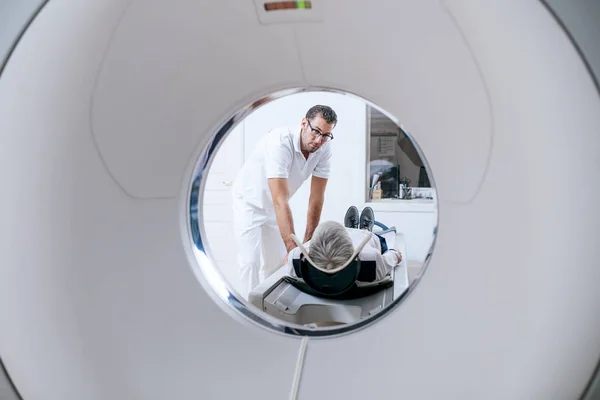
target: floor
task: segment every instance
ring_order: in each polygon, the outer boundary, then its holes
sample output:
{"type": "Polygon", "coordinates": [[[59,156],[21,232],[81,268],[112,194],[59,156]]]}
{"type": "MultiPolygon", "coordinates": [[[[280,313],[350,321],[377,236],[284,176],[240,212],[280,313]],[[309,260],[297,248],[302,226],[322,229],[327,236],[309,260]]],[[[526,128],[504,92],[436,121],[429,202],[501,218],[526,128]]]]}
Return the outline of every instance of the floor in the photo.
{"type": "Polygon", "coordinates": [[[408,268],[409,282],[412,283],[417,276],[418,276],[420,272],[422,267],[422,263],[421,262],[409,260],[408,263],[408,268]]]}

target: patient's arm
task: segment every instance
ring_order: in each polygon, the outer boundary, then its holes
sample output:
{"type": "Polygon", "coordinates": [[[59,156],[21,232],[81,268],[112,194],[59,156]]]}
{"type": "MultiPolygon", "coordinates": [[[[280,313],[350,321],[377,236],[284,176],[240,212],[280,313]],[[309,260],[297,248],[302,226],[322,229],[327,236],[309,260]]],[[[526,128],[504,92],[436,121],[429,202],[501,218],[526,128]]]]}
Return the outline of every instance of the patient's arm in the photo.
{"type": "Polygon", "coordinates": [[[382,255],[379,256],[376,260],[377,269],[376,274],[376,280],[380,280],[390,273],[393,268],[400,263],[402,258],[399,252],[393,249],[387,251],[382,255]]]}
{"type": "Polygon", "coordinates": [[[400,253],[394,249],[391,249],[387,251],[382,255],[382,258],[387,261],[385,262],[393,267],[397,265],[402,261],[402,257],[400,253]]]}
{"type": "Polygon", "coordinates": [[[397,257],[393,254],[389,255],[389,251],[382,255],[380,249],[366,245],[362,250],[359,255],[360,260],[375,260],[375,281],[379,281],[389,274],[393,267],[397,265],[395,261],[397,261],[397,257]]]}
{"type": "Polygon", "coordinates": [[[290,235],[294,233],[294,227],[292,213],[289,204],[289,188],[287,179],[283,178],[269,178],[268,183],[272,197],[276,216],[276,220],[287,252],[289,253],[296,245],[290,235]]]}
{"type": "Polygon", "coordinates": [[[397,260],[396,265],[401,263],[403,259],[402,253],[396,249],[389,249],[384,255],[391,252],[395,254],[396,254],[397,260]]]}

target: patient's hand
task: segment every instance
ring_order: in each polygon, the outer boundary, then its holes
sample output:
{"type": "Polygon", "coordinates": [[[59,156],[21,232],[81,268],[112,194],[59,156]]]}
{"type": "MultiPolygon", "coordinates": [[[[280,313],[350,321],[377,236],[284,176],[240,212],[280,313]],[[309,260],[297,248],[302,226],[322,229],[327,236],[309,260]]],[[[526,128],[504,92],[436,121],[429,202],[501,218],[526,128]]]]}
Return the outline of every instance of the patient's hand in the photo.
{"type": "Polygon", "coordinates": [[[288,255],[287,253],[283,260],[281,264],[283,266],[287,264],[288,260],[288,255]]]}
{"type": "Polygon", "coordinates": [[[401,263],[403,258],[401,252],[395,249],[391,249],[396,253],[398,260],[398,264],[400,264],[401,263]]]}

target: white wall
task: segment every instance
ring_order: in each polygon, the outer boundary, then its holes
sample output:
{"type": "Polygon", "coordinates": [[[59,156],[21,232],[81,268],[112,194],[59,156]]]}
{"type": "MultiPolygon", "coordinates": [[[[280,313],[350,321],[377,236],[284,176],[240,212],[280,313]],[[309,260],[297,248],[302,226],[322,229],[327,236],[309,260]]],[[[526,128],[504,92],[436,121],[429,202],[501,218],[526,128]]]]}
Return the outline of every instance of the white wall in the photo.
{"type": "MultiPolygon", "coordinates": [[[[366,160],[366,103],[353,97],[330,93],[302,93],[281,98],[265,105],[246,118],[244,122],[245,148],[244,152],[247,157],[253,149],[253,144],[271,129],[278,126],[288,126],[294,129],[300,129],[300,123],[307,110],[315,104],[323,104],[332,107],[338,116],[338,123],[333,132],[335,138],[331,143],[333,151],[331,176],[328,182],[321,221],[330,220],[342,221],[346,210],[351,204],[360,207],[364,200],[366,160]]],[[[304,234],[310,186],[309,178],[291,200],[290,204],[293,214],[296,234],[300,237],[304,234]]]]}
{"type": "Polygon", "coordinates": [[[230,184],[243,164],[243,126],[241,123],[230,133],[219,149],[210,167],[202,202],[199,208],[200,225],[204,224],[204,229],[206,234],[207,250],[226,280],[232,284],[234,289],[241,293],[241,288],[238,275],[237,247],[234,238],[231,190],[230,184]]]}

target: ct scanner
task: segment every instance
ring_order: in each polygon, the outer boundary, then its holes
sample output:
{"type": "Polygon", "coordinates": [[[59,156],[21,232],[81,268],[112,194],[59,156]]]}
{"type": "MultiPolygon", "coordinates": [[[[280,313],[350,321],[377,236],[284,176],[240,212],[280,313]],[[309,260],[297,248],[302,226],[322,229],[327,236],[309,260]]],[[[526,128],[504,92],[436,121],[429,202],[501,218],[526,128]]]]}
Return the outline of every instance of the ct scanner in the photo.
{"type": "Polygon", "coordinates": [[[597,1],[562,2],[553,7],[536,0],[477,1],[441,0],[312,0],[310,9],[265,11],[264,1],[132,0],[52,0],[32,6],[19,20],[11,13],[28,2],[4,0],[0,9],[0,26],[9,50],[0,77],[0,222],[0,355],[5,374],[0,378],[2,399],[49,400],[94,399],[590,399],[597,394],[596,368],[600,353],[600,247],[596,246],[600,221],[600,100],[597,76],[599,69],[597,1]],[[208,148],[216,149],[224,126],[249,110],[247,105],[275,91],[326,88],[360,95],[400,119],[420,145],[435,177],[439,202],[439,230],[431,260],[419,284],[411,287],[403,301],[357,329],[298,330],[249,311],[211,269],[211,261],[190,239],[188,202],[193,172],[210,162],[208,148]]]}

